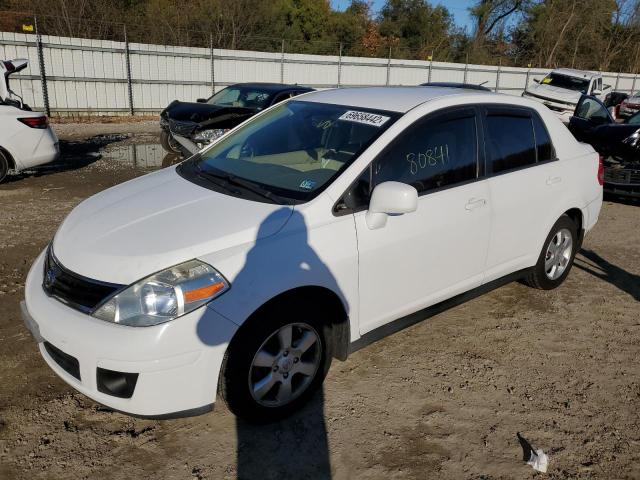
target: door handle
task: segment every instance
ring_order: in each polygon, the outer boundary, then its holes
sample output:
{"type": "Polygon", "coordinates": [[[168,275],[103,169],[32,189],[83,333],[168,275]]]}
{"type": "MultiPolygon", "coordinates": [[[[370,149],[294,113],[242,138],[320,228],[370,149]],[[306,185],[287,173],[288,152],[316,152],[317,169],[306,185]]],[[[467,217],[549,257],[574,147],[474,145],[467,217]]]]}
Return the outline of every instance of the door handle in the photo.
{"type": "Polygon", "coordinates": [[[466,211],[471,211],[481,207],[485,206],[487,202],[486,201],[485,199],[477,199],[473,198],[468,201],[468,202],[465,207],[466,211]]]}
{"type": "Polygon", "coordinates": [[[546,180],[546,184],[549,185],[553,185],[561,182],[563,178],[559,177],[550,177],[546,180]]]}

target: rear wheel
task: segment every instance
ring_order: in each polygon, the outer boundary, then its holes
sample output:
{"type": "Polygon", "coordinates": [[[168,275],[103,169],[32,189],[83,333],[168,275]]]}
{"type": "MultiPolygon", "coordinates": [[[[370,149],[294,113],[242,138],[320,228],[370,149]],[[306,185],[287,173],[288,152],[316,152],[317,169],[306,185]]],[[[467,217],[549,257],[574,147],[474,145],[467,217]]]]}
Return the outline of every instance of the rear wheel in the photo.
{"type": "Polygon", "coordinates": [[[0,183],[5,179],[7,174],[8,174],[9,168],[9,161],[5,153],[0,150],[0,183]]]}
{"type": "Polygon", "coordinates": [[[537,263],[533,269],[524,280],[529,286],[540,289],[548,290],[556,288],[564,281],[572,267],[578,243],[577,238],[577,227],[574,221],[565,214],[555,223],[545,242],[537,263]]]}
{"type": "Polygon", "coordinates": [[[160,141],[163,148],[167,151],[171,153],[177,153],[177,154],[181,153],[178,142],[172,137],[171,133],[164,130],[162,130],[160,134],[160,141]]]}
{"type": "Polygon", "coordinates": [[[240,331],[229,347],[222,370],[220,389],[222,396],[232,412],[238,416],[255,423],[264,423],[276,420],[289,415],[302,406],[322,383],[331,364],[331,353],[327,347],[327,329],[318,318],[298,319],[283,312],[272,312],[254,320],[240,331]]]}

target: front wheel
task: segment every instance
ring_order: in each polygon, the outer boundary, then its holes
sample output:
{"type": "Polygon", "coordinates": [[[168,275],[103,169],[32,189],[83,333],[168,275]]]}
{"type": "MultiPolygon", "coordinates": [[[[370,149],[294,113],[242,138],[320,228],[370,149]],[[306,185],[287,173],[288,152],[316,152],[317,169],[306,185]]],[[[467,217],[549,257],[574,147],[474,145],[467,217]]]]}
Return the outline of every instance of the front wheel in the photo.
{"type": "Polygon", "coordinates": [[[162,146],[167,152],[180,154],[181,153],[178,142],[172,137],[171,133],[164,130],[162,130],[160,134],[160,141],[162,146]]]}
{"type": "Polygon", "coordinates": [[[8,159],[4,153],[0,149],[0,183],[3,181],[8,173],[9,167],[9,163],[8,159]]]}
{"type": "Polygon", "coordinates": [[[574,259],[578,243],[577,238],[577,227],[574,221],[565,214],[554,225],[545,242],[537,263],[533,269],[524,280],[529,286],[540,289],[549,290],[558,287],[566,278],[573,264],[574,259]]]}
{"type": "Polygon", "coordinates": [[[235,415],[255,423],[264,423],[277,420],[291,414],[305,403],[322,383],[330,366],[331,354],[327,347],[327,330],[321,322],[315,319],[297,320],[286,314],[275,313],[263,316],[241,330],[229,347],[222,370],[221,383],[221,394],[230,409],[235,415]]]}

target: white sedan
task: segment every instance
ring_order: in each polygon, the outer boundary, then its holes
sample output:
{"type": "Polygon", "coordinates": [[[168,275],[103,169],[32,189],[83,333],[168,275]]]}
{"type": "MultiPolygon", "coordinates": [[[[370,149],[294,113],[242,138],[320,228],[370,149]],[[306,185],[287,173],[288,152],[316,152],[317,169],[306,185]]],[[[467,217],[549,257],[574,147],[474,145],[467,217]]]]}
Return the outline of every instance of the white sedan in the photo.
{"type": "Polygon", "coordinates": [[[42,113],[31,111],[9,87],[9,76],[27,67],[27,60],[13,60],[11,61],[0,61],[0,183],[5,178],[9,171],[19,171],[52,162],[59,156],[59,145],[57,137],[49,125],[47,116],[42,113]]]}
{"type": "Polygon", "coordinates": [[[343,360],[358,348],[507,282],[521,278],[534,288],[555,289],[566,279],[585,233],[596,224],[602,201],[602,166],[592,146],[578,143],[551,111],[536,101],[475,90],[429,87],[331,89],[302,95],[259,113],[186,162],[106,190],[78,205],[61,225],[50,246],[38,256],[27,278],[23,316],[49,366],[74,388],[110,408],[136,415],[159,417],[192,415],[210,410],[218,394],[238,416],[261,422],[279,418],[299,408],[323,382],[333,358],[343,360]]]}

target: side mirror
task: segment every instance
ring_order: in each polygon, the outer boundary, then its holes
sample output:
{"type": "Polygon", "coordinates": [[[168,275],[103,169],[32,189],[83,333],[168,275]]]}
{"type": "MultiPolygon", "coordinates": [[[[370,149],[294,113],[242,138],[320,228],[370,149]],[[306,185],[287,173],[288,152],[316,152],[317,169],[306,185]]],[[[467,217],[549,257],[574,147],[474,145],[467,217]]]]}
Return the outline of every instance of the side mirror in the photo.
{"type": "Polygon", "coordinates": [[[592,92],[592,95],[597,96],[602,94],[603,93],[602,90],[596,89],[595,88],[592,92]]]}
{"type": "Polygon", "coordinates": [[[199,98],[195,101],[198,103],[206,103],[207,101],[207,99],[203,98],[199,98]]]}
{"type": "Polygon", "coordinates": [[[541,81],[541,79],[537,78],[533,78],[533,80],[534,82],[539,84],[541,81]]]}
{"type": "Polygon", "coordinates": [[[399,182],[389,181],[380,184],[373,189],[368,210],[366,214],[366,221],[369,229],[376,229],[384,227],[386,224],[388,215],[400,215],[406,213],[414,212],[417,208],[418,196],[417,190],[413,187],[407,184],[399,182]]]}

